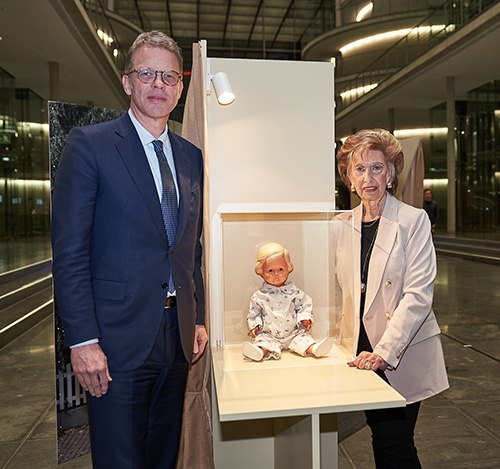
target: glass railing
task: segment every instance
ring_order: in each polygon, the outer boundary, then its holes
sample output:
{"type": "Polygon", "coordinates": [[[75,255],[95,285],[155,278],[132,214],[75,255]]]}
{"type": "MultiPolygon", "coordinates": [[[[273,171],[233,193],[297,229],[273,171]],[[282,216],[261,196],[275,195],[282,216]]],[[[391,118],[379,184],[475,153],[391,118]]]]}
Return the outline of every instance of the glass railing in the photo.
{"type": "Polygon", "coordinates": [[[110,18],[108,14],[111,10],[106,9],[105,6],[108,3],[101,0],[80,0],[95,30],[97,36],[102,42],[109,54],[118,70],[121,72],[125,64],[127,50],[122,46],[114,29],[110,18]]]}
{"type": "MultiPolygon", "coordinates": [[[[428,51],[459,30],[465,25],[499,1],[500,0],[449,0],[430,14],[379,56],[353,78],[339,87],[336,91],[336,111],[340,112],[374,89],[397,72],[414,61],[428,51]]],[[[343,73],[349,65],[347,60],[342,59],[343,73]]]]}

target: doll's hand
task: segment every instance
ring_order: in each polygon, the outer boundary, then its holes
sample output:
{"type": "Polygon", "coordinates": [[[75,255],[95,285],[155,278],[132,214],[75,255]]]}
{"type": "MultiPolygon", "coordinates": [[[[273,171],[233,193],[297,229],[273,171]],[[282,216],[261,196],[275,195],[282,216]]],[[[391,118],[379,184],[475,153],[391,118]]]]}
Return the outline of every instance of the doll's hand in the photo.
{"type": "Polygon", "coordinates": [[[253,338],[255,338],[259,330],[259,326],[256,326],[255,328],[250,331],[253,338]]]}
{"type": "Polygon", "coordinates": [[[311,320],[304,320],[302,321],[301,321],[307,332],[308,331],[311,329],[311,324],[312,326],[311,320]]]}

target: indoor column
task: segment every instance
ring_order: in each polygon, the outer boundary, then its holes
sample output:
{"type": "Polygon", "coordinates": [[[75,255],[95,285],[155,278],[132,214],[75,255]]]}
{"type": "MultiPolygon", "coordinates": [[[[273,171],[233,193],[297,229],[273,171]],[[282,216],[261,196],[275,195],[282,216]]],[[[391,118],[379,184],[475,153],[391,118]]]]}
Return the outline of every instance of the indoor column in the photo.
{"type": "Polygon", "coordinates": [[[59,66],[59,62],[49,61],[49,88],[50,86],[49,95],[49,99],[52,101],[60,101],[60,81],[59,66]]]}
{"type": "Polygon", "coordinates": [[[447,233],[456,233],[456,160],[455,137],[455,76],[447,76],[447,82],[446,111],[447,126],[448,130],[447,135],[447,176],[448,180],[447,191],[447,233]]]}
{"type": "Polygon", "coordinates": [[[395,128],[395,109],[393,108],[389,108],[388,111],[388,129],[387,129],[390,133],[394,134],[395,128]]]}

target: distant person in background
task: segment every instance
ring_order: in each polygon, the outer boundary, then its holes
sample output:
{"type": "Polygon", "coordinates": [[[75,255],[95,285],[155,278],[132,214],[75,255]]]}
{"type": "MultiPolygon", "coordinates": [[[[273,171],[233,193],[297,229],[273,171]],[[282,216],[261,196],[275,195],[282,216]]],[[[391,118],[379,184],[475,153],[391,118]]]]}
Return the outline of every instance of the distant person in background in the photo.
{"type": "Polygon", "coordinates": [[[438,217],[438,209],[437,202],[432,199],[432,193],[431,189],[427,188],[424,191],[424,197],[423,208],[426,212],[431,222],[431,232],[434,233],[438,217]]]}

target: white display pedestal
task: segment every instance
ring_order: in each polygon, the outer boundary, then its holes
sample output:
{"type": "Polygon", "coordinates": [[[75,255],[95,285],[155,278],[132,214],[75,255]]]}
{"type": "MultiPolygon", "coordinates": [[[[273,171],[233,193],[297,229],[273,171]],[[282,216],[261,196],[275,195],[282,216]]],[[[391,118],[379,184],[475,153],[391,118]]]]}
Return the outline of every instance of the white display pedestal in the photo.
{"type": "Polygon", "coordinates": [[[214,437],[214,458],[216,469],[337,468],[337,413],[366,409],[404,406],[405,400],[372,372],[348,368],[346,361],[354,354],[355,315],[348,305],[342,305],[342,291],[336,278],[337,253],[335,246],[337,220],[344,220],[343,230],[353,228],[349,216],[335,215],[334,126],[334,65],[327,63],[205,58],[207,77],[205,165],[205,221],[208,273],[207,277],[210,312],[210,341],[213,358],[212,398],[214,437]],[[280,360],[257,363],[244,360],[241,354],[241,344],[249,339],[246,319],[250,296],[260,287],[262,280],[253,272],[259,246],[268,242],[278,242],[288,249],[295,267],[290,279],[312,298],[314,306],[313,336],[317,341],[327,336],[335,340],[336,350],[324,358],[301,357],[285,351],[280,360]],[[209,77],[218,72],[226,72],[236,96],[234,103],[227,106],[218,105],[209,77]],[[343,353],[339,346],[351,348],[343,353]]]}
{"type": "Polygon", "coordinates": [[[214,452],[215,464],[218,469],[252,469],[259,468],[316,469],[337,468],[337,413],[350,411],[404,406],[406,400],[373,372],[358,370],[347,365],[347,356],[335,346],[326,358],[301,357],[284,351],[278,368],[275,361],[251,362],[243,358],[240,345],[224,347],[212,347],[213,360],[214,386],[213,392],[214,452]],[[224,357],[226,368],[224,372],[224,357]]]}

